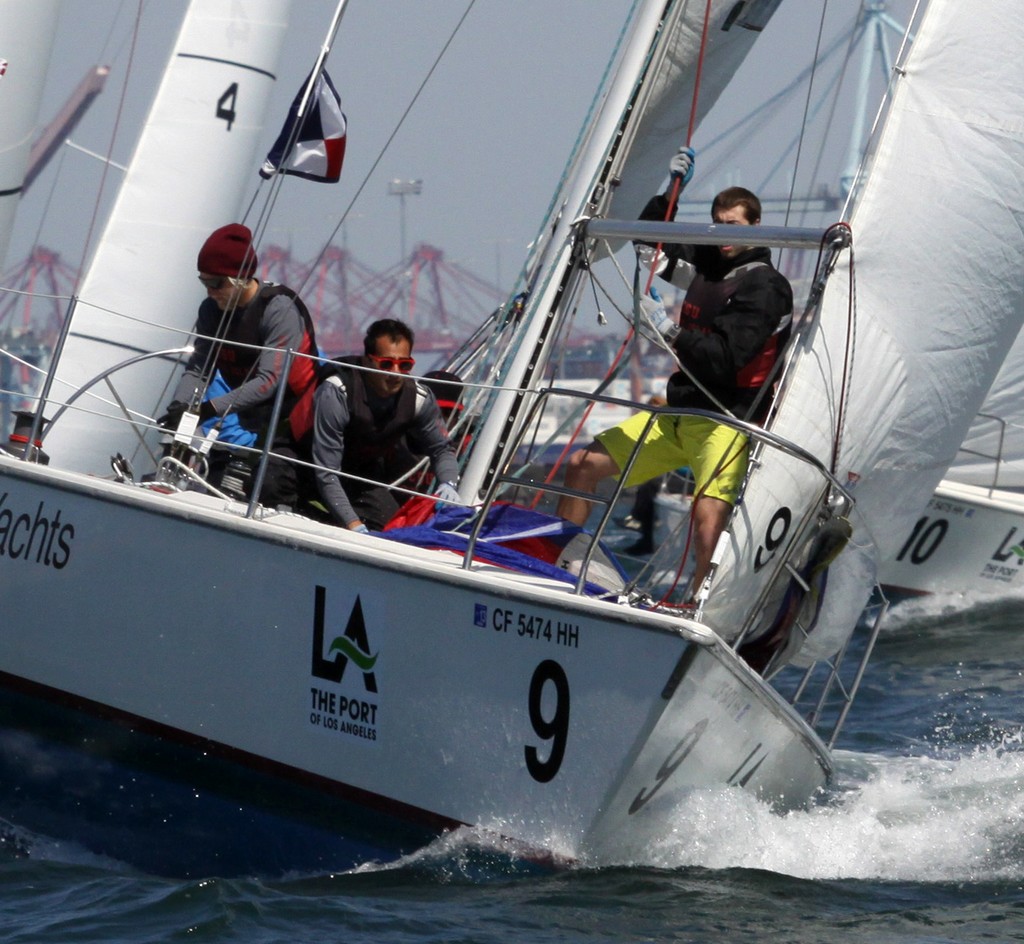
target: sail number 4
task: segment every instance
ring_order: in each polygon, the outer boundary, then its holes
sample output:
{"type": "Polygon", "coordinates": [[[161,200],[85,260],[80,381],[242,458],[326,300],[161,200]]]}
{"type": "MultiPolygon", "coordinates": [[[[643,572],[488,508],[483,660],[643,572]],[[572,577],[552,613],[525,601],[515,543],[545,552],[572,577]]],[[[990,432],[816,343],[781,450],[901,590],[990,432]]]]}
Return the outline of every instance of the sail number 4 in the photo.
{"type": "Polygon", "coordinates": [[[238,83],[233,81],[222,94],[217,102],[216,118],[224,120],[227,124],[227,130],[230,131],[237,116],[236,109],[238,89],[238,83]]]}

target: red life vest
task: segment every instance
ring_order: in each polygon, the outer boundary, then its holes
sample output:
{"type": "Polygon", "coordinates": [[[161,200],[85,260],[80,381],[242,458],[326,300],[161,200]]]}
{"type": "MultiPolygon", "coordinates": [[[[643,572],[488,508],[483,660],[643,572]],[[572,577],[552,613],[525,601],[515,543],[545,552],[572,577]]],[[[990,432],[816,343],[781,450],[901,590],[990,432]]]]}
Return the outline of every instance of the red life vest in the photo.
{"type": "MultiPolygon", "coordinates": [[[[254,300],[244,308],[237,310],[231,319],[217,353],[217,366],[228,385],[235,389],[248,379],[262,352],[258,349],[263,342],[260,328],[267,305],[275,297],[284,295],[292,300],[303,322],[304,333],[298,354],[314,356],[318,353],[313,322],[307,307],[293,290],[283,285],[263,284],[254,300]]],[[[283,406],[283,415],[287,417],[291,435],[298,441],[313,429],[313,397],[316,385],[317,369],[315,360],[305,356],[295,356],[287,380],[288,387],[283,406]]],[[[245,412],[245,425],[250,428],[259,428],[269,421],[273,403],[272,399],[266,404],[261,404],[245,412]]]]}

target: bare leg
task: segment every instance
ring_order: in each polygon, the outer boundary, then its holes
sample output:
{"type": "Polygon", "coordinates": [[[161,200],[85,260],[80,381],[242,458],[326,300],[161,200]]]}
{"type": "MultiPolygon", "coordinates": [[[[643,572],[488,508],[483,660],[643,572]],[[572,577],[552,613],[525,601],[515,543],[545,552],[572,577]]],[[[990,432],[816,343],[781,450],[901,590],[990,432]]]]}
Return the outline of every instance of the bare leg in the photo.
{"type": "Polygon", "coordinates": [[[692,510],[694,529],[694,545],[696,565],[692,586],[698,588],[708,573],[712,556],[719,537],[727,525],[732,508],[732,504],[717,498],[705,496],[695,499],[692,510]]]}
{"type": "MultiPolygon", "coordinates": [[[[593,443],[588,447],[575,451],[568,460],[565,479],[565,486],[594,494],[602,480],[619,473],[619,467],[603,446],[598,443],[593,443]]],[[[556,514],[572,524],[583,526],[589,515],[591,503],[584,499],[571,496],[562,496],[559,501],[556,514]]]]}

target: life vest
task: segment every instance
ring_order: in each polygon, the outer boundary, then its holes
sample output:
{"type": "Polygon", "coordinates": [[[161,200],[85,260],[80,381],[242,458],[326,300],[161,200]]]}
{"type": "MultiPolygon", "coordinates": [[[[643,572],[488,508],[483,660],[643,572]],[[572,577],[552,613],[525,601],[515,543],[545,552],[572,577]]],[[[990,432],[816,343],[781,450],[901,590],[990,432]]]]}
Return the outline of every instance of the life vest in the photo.
{"type": "Polygon", "coordinates": [[[397,478],[410,467],[406,460],[405,435],[425,402],[427,394],[414,379],[407,378],[387,412],[377,418],[370,410],[364,372],[351,369],[348,365],[360,363],[359,356],[342,356],[324,365],[320,371],[320,382],[333,384],[343,390],[349,411],[349,420],[344,432],[344,447],[341,471],[376,481],[388,481],[397,478]]]}
{"type": "MultiPolygon", "coordinates": [[[[725,307],[729,299],[740,287],[743,274],[767,264],[763,262],[752,262],[734,269],[719,280],[709,280],[703,275],[697,272],[688,288],[682,308],[680,322],[705,333],[712,332],[715,320],[725,307]]],[[[749,381],[762,373],[762,382],[774,361],[769,351],[773,346],[771,338],[768,343],[754,359],[736,374],[735,383],[736,388],[747,388],[760,385],[749,381]],[[768,364],[767,371],[762,368],[767,360],[768,364]]]]}
{"type": "MultiPolygon", "coordinates": [[[[767,262],[755,261],[736,267],[720,280],[709,280],[699,273],[694,278],[687,291],[682,311],[682,319],[690,318],[690,324],[702,331],[708,332],[712,330],[715,318],[721,313],[731,296],[740,288],[744,276],[756,268],[767,266],[767,262]]],[[[737,371],[734,382],[737,389],[747,391],[759,389],[770,376],[788,337],[791,323],[791,314],[787,314],[757,355],[749,362],[737,371]]]]}
{"type": "MultiPolygon", "coordinates": [[[[221,345],[217,349],[217,366],[225,380],[233,390],[249,378],[260,356],[263,341],[260,329],[266,308],[272,299],[283,294],[292,300],[303,322],[304,334],[297,354],[311,356],[296,356],[289,371],[282,415],[286,417],[291,435],[296,440],[302,440],[313,428],[313,396],[316,388],[317,368],[311,357],[317,354],[314,324],[309,311],[299,296],[287,286],[266,283],[262,285],[255,298],[243,308],[236,311],[230,320],[221,345]]],[[[244,412],[244,426],[260,430],[268,422],[273,410],[273,398],[244,412]]]]}

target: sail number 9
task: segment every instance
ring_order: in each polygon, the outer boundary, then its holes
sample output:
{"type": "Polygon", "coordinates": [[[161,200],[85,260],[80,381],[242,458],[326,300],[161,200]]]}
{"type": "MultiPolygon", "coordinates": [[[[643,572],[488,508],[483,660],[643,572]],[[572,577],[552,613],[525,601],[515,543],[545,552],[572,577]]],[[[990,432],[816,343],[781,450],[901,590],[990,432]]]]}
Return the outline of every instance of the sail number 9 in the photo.
{"type": "Polygon", "coordinates": [[[774,558],[775,552],[784,540],[790,528],[792,520],[792,512],[788,507],[782,506],[774,514],[767,528],[764,543],[758,547],[754,561],[754,570],[759,571],[774,558]]]}
{"type": "Polygon", "coordinates": [[[546,760],[541,760],[539,748],[527,744],[524,749],[526,765],[531,776],[540,783],[547,783],[555,777],[563,760],[567,741],[570,710],[570,694],[568,681],[564,670],[559,663],[552,660],[544,660],[535,669],[529,687],[528,706],[531,725],[539,738],[550,743],[546,760]],[[553,690],[553,699],[549,698],[545,701],[545,690],[553,690]]]}

